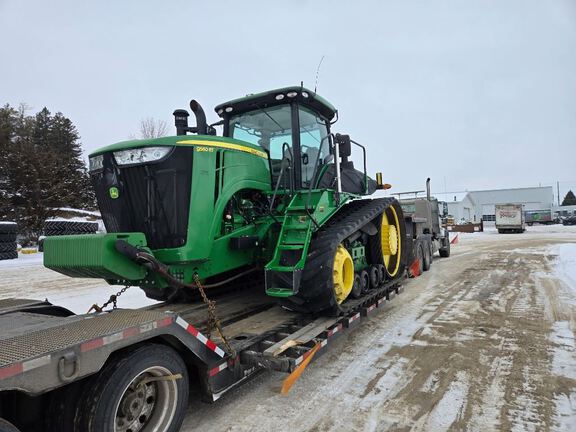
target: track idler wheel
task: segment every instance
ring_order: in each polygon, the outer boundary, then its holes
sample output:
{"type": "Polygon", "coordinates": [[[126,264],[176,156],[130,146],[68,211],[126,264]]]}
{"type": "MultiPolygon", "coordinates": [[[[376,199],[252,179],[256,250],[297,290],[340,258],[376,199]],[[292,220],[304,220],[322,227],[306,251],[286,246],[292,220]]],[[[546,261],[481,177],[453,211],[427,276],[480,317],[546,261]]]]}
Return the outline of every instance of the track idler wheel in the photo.
{"type": "Polygon", "coordinates": [[[337,303],[340,304],[348,297],[353,288],[354,282],[354,267],[352,258],[350,254],[344,246],[341,243],[336,250],[333,266],[333,285],[334,295],[337,303]]]}
{"type": "Polygon", "coordinates": [[[385,271],[386,279],[395,279],[403,274],[405,266],[405,261],[403,257],[405,252],[405,227],[402,210],[399,203],[395,202],[390,204],[376,220],[376,225],[378,229],[377,234],[371,237],[369,243],[370,261],[374,264],[378,264],[383,265],[385,271]]]}

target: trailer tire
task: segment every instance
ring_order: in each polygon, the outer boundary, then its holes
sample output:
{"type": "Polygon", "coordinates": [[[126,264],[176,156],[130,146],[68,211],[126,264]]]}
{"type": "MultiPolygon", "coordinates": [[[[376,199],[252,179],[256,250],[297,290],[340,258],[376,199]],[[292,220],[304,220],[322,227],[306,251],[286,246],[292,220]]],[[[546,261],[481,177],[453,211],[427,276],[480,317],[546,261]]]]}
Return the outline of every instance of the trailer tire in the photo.
{"type": "Polygon", "coordinates": [[[154,344],[147,344],[116,357],[113,361],[109,361],[86,389],[80,401],[75,423],[75,430],[79,432],[99,432],[116,430],[118,425],[124,429],[134,432],[149,430],[168,432],[177,432],[182,424],[188,404],[189,387],[188,372],[185,364],[177,352],[170,347],[154,344]],[[142,382],[146,379],[177,375],[182,375],[179,379],[142,382]]]}
{"type": "Polygon", "coordinates": [[[5,420],[0,418],[0,432],[20,432],[18,428],[17,428],[11,423],[5,420]]]}

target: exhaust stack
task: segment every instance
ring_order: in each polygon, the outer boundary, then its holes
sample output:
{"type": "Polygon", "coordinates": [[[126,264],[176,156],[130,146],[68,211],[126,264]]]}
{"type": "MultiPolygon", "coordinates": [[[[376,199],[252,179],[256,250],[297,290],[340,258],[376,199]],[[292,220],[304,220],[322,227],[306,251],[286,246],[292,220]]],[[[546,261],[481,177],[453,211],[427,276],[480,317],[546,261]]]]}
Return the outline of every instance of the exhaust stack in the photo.
{"type": "Polygon", "coordinates": [[[201,106],[195,99],[190,101],[190,107],[196,118],[196,133],[200,135],[207,135],[207,128],[206,117],[204,111],[201,106]]]}
{"type": "Polygon", "coordinates": [[[426,183],[426,187],[427,199],[429,202],[431,198],[430,185],[430,178],[427,178],[426,183]]]}

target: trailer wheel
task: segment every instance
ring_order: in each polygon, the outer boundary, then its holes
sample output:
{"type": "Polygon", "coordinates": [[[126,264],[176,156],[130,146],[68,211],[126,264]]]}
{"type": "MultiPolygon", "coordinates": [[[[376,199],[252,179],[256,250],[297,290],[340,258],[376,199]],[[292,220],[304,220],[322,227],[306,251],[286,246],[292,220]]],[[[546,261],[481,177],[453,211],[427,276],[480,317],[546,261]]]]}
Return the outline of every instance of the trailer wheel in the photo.
{"type": "Polygon", "coordinates": [[[75,426],[77,431],[88,432],[114,431],[119,432],[146,432],[150,431],[167,432],[177,432],[183,421],[188,403],[189,384],[186,366],[176,351],[164,345],[144,345],[109,362],[92,381],[93,385],[84,393],[78,414],[78,421],[75,426]],[[179,373],[181,378],[175,378],[179,373]]]}
{"type": "Polygon", "coordinates": [[[20,432],[13,424],[5,420],[0,418],[0,432],[20,432]]]}

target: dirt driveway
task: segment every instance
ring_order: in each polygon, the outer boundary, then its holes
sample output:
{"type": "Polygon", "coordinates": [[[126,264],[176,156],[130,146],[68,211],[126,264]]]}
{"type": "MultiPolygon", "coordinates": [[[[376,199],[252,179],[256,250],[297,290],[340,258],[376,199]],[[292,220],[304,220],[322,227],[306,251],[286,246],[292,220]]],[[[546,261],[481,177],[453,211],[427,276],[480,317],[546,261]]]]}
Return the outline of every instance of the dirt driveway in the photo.
{"type": "MultiPolygon", "coordinates": [[[[522,235],[472,234],[462,237],[449,259],[435,258],[431,271],[405,284],[405,292],[353,332],[344,335],[308,368],[289,394],[283,397],[278,393],[285,374],[265,373],[209,406],[193,400],[184,424],[183,431],[427,431],[521,431],[576,430],[576,344],[574,334],[576,327],[576,227],[532,228],[522,235]]],[[[0,262],[1,297],[47,298],[83,313],[93,302],[105,300],[114,289],[94,280],[70,279],[41,267],[41,257],[22,257],[18,261],[0,262]]],[[[138,307],[150,302],[135,288],[122,297],[122,307],[138,307]]]]}
{"type": "Polygon", "coordinates": [[[280,395],[279,390],[284,374],[266,373],[212,405],[192,403],[183,431],[383,431],[390,430],[439,431],[450,430],[497,431],[576,430],[576,365],[575,342],[576,282],[559,275],[560,255],[576,258],[576,230],[543,230],[521,235],[500,235],[489,233],[466,236],[453,250],[453,256],[447,260],[436,258],[430,272],[407,283],[405,293],[389,304],[387,309],[341,340],[313,364],[287,396],[280,395]]]}

